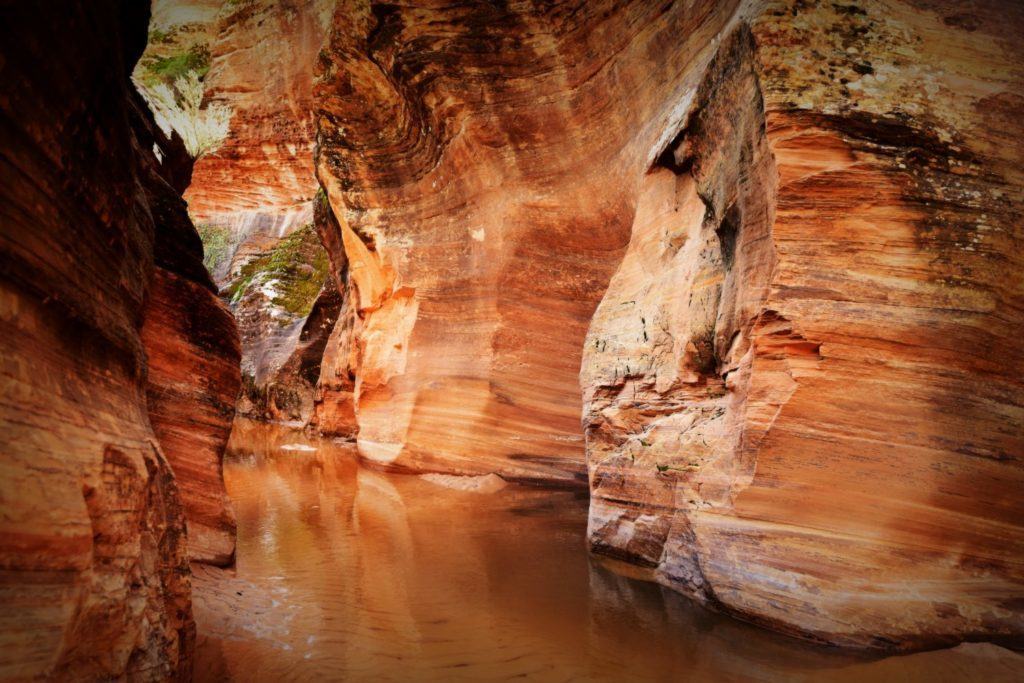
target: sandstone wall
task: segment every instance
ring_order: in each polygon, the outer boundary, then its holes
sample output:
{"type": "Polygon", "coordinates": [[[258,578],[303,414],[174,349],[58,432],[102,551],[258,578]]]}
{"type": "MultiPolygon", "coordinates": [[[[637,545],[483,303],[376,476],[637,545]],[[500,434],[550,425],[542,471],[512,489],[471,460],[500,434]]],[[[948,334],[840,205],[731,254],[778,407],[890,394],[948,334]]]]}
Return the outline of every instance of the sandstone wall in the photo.
{"type": "Polygon", "coordinates": [[[340,2],[320,61],[318,173],[340,225],[332,243],[342,244],[348,260],[354,318],[352,341],[359,451],[366,458],[387,467],[469,474],[495,472],[512,479],[582,485],[585,477],[577,374],[587,325],[627,244],[641,177],[684,112],[686,70],[702,55],[732,10],[728,2],[682,3],[667,13],[651,2],[562,3],[553,7],[429,4],[415,8],[340,2]]]}
{"type": "MultiPolygon", "coordinates": [[[[229,105],[233,111],[229,136],[219,150],[198,160],[186,198],[196,222],[229,222],[250,213],[271,217],[283,216],[310,203],[317,188],[313,171],[312,156],[315,129],[312,114],[312,89],[313,71],[332,3],[327,0],[251,0],[223,5],[209,23],[211,66],[206,78],[206,96],[229,105]]],[[[202,5],[205,0],[157,0],[156,5],[202,5]]]]}
{"type": "MultiPolygon", "coordinates": [[[[227,412],[235,399],[227,384],[195,385],[196,377],[185,377],[177,402],[147,403],[147,396],[171,387],[160,374],[160,355],[171,348],[192,353],[197,329],[161,314],[167,304],[187,309],[212,298],[194,230],[184,216],[179,195],[184,168],[167,155],[174,143],[154,136],[152,122],[128,80],[131,69],[145,47],[148,10],[144,3],[93,2],[70,6],[19,5],[5,9],[0,57],[0,355],[3,359],[0,399],[0,594],[0,678],[80,680],[127,678],[146,680],[190,679],[194,636],[186,530],[189,497],[180,493],[173,463],[192,445],[163,441],[168,423],[214,403],[227,412]],[[145,320],[161,323],[160,349],[139,334],[145,320]],[[166,286],[204,281],[198,292],[168,294],[166,286]]],[[[229,374],[233,328],[225,328],[209,348],[216,371],[229,374]]],[[[206,483],[223,493],[219,472],[206,483]]],[[[196,484],[187,473],[180,477],[181,489],[196,484]]]]}
{"type": "Polygon", "coordinates": [[[313,233],[312,199],[317,188],[312,159],[314,132],[312,96],[313,69],[329,18],[331,0],[250,0],[224,4],[207,0],[155,0],[150,44],[136,74],[140,79],[172,79],[178,59],[203,79],[206,100],[231,109],[230,129],[220,147],[199,157],[185,197],[205,242],[207,265],[238,322],[242,341],[243,395],[238,407],[240,413],[258,419],[307,422],[312,416],[318,368],[308,369],[311,338],[326,340],[335,319],[338,295],[327,290],[315,320],[310,319],[321,285],[333,289],[326,277],[326,258],[313,233]]]}
{"type": "Polygon", "coordinates": [[[321,309],[329,313],[321,325],[329,326],[327,339],[312,335],[316,340],[315,347],[319,349],[314,399],[314,410],[309,424],[323,436],[353,440],[359,431],[355,412],[355,383],[356,361],[353,355],[353,331],[356,319],[351,290],[348,284],[348,261],[341,239],[340,225],[334,216],[325,193],[319,192],[314,203],[314,219],[318,234],[328,253],[331,263],[331,281],[335,286],[336,297],[327,286],[322,298],[335,304],[321,309]]]}
{"type": "Polygon", "coordinates": [[[748,3],[724,35],[679,136],[644,178],[630,247],[590,327],[581,375],[592,492],[590,539],[593,550],[646,567],[653,578],[715,607],[782,630],[834,643],[884,648],[928,646],[984,638],[1020,643],[1024,633],[1024,554],[1023,383],[1021,240],[1021,147],[1007,142],[1023,134],[1021,49],[1012,37],[1024,27],[1024,15],[1010,3],[974,3],[966,14],[943,4],[892,1],[850,4],[748,3]]]}
{"type": "Polygon", "coordinates": [[[361,456],[386,467],[566,483],[579,479],[582,454],[576,417],[583,412],[592,499],[590,537],[593,550],[645,567],[652,577],[712,606],[779,629],[829,642],[870,647],[914,647],[988,638],[1018,642],[1022,634],[1022,384],[1021,167],[1021,10],[1014,3],[991,0],[963,8],[920,0],[838,3],[748,1],[739,3],[574,2],[543,5],[400,6],[340,2],[319,65],[317,171],[339,224],[323,241],[348,259],[352,332],[345,338],[361,456]]]}
{"type": "MultiPolygon", "coordinates": [[[[202,263],[202,247],[180,195],[156,174],[150,174],[145,179],[147,199],[155,221],[155,264],[141,332],[148,363],[146,394],[151,425],[174,471],[187,517],[190,558],[223,566],[234,562],[235,522],[222,477],[222,459],[232,423],[241,382],[239,332],[228,307],[217,296],[217,290],[202,263]]],[[[183,148],[161,138],[159,129],[152,124],[143,133],[162,141],[162,159],[188,158],[183,148]]]]}

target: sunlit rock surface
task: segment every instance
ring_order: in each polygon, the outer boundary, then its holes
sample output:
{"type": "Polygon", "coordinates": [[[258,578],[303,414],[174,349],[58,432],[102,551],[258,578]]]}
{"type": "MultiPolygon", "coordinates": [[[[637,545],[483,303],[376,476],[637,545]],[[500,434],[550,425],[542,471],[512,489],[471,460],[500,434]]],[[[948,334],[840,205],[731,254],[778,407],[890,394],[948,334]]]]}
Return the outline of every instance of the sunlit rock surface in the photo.
{"type": "Polygon", "coordinates": [[[585,481],[578,375],[586,328],[627,243],[642,175],[679,125],[688,95],[684,76],[731,14],[728,4],[708,2],[681,4],[666,12],[656,3],[563,3],[547,8],[482,4],[413,8],[340,2],[320,64],[318,172],[339,222],[337,240],[347,253],[354,319],[352,338],[358,442],[362,457],[390,467],[467,474],[496,473],[511,479],[581,484],[585,481]]]}
{"type": "Polygon", "coordinates": [[[313,68],[333,4],[327,0],[216,2],[205,0],[156,0],[150,31],[150,43],[135,76],[167,81],[180,72],[202,76],[206,100],[231,109],[230,127],[222,145],[198,159],[185,197],[205,243],[207,265],[238,320],[242,341],[244,388],[238,411],[255,418],[305,422],[311,418],[319,367],[308,368],[311,340],[322,348],[335,320],[338,297],[329,290],[316,310],[332,309],[313,320],[307,320],[326,278],[326,257],[312,229],[312,199],[317,188],[312,163],[314,129],[311,97],[313,68]]]}
{"type": "Polygon", "coordinates": [[[1024,636],[1024,470],[1024,414],[1021,226],[1022,148],[1014,142],[1024,133],[1020,32],[1024,27],[1021,8],[1010,3],[977,3],[966,15],[942,4],[889,2],[852,4],[746,3],[718,41],[678,135],[641,181],[630,246],[590,327],[581,373],[592,489],[591,548],[647,568],[649,576],[713,606],[775,628],[834,643],[904,649],[985,638],[1019,644],[1024,636]]]}
{"type": "MultiPolygon", "coordinates": [[[[229,136],[221,148],[198,161],[186,199],[198,223],[234,221],[248,213],[276,219],[279,229],[287,222],[288,212],[298,210],[311,201],[317,186],[313,175],[312,154],[315,131],[311,99],[313,70],[333,3],[328,0],[301,0],[286,2],[266,0],[221,3],[212,23],[210,48],[210,70],[206,78],[207,96],[230,106],[233,111],[229,136]]],[[[203,4],[201,0],[158,0],[155,5],[203,4]]]]}
{"type": "MultiPolygon", "coordinates": [[[[333,312],[334,321],[332,326],[329,316],[322,316],[323,324],[329,325],[329,336],[321,341],[318,337],[311,335],[316,340],[310,348],[319,347],[319,374],[315,383],[314,410],[308,424],[323,436],[353,440],[359,430],[355,412],[355,375],[356,361],[353,344],[353,331],[356,320],[356,313],[352,299],[353,291],[348,285],[348,260],[341,241],[341,231],[324,192],[319,192],[314,203],[314,224],[329,257],[331,277],[337,296],[337,308],[320,305],[323,300],[334,302],[336,297],[327,284],[314,311],[333,312]]],[[[314,320],[314,330],[321,329],[314,320]]]]}
{"type": "Polygon", "coordinates": [[[790,2],[569,2],[550,6],[490,5],[407,7],[340,2],[320,64],[318,173],[339,223],[328,250],[347,254],[353,313],[349,355],[361,457],[394,468],[569,483],[580,476],[578,371],[592,491],[590,541],[594,550],[646,567],[650,576],[709,605],[790,633],[846,645],[905,648],[987,638],[1018,643],[1024,631],[1022,412],[1021,146],[1021,8],[1009,2],[978,2],[966,13],[939,3],[886,1],[853,4],[790,2]]]}
{"type": "MultiPolygon", "coordinates": [[[[169,460],[172,450],[155,437],[147,407],[147,351],[138,332],[153,294],[154,242],[162,212],[150,190],[161,181],[148,123],[128,76],[145,45],[147,9],[144,3],[97,2],[57,5],[26,3],[5,6],[0,47],[0,351],[3,390],[0,401],[0,678],[70,680],[189,680],[194,633],[191,609],[185,514],[169,460]]],[[[184,329],[166,329],[184,341],[184,329]]]]}

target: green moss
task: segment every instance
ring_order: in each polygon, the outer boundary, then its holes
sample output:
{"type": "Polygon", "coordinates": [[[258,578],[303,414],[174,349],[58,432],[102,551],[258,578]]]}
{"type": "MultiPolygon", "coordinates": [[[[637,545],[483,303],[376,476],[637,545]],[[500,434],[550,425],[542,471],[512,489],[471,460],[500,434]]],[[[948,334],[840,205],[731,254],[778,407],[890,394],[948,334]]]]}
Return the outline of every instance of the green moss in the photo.
{"type": "Polygon", "coordinates": [[[274,305],[283,308],[295,317],[304,317],[308,315],[328,276],[329,270],[329,260],[311,223],[307,224],[284,239],[269,252],[243,266],[237,277],[227,289],[232,303],[237,303],[250,290],[272,280],[276,281],[274,287],[276,294],[272,301],[274,305]]]}
{"type": "Polygon", "coordinates": [[[173,84],[175,80],[193,71],[201,78],[205,77],[210,68],[210,54],[208,46],[202,43],[193,45],[186,51],[164,57],[154,57],[145,61],[143,65],[143,80],[150,84],[161,82],[173,84]]]}
{"type": "Polygon", "coordinates": [[[212,273],[218,268],[229,255],[231,247],[230,231],[226,228],[214,225],[198,225],[197,229],[204,248],[204,266],[212,273]]]}

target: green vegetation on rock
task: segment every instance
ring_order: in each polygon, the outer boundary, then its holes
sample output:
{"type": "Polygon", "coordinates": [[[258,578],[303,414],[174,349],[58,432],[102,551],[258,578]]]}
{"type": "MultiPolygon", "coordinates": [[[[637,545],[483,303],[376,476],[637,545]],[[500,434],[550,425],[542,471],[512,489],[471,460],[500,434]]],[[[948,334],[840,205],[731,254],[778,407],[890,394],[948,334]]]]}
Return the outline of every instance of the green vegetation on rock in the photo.
{"type": "Polygon", "coordinates": [[[141,77],[144,83],[151,85],[162,82],[171,86],[176,80],[193,72],[201,79],[206,75],[210,68],[211,57],[208,45],[201,43],[191,45],[187,50],[166,56],[155,57],[144,59],[141,77]]]}
{"type": "Polygon", "coordinates": [[[231,247],[230,231],[226,227],[204,224],[196,226],[204,248],[204,265],[211,274],[228,258],[231,247]]]}
{"type": "Polygon", "coordinates": [[[286,237],[269,252],[245,264],[227,290],[232,304],[238,303],[253,288],[272,283],[273,293],[272,304],[282,308],[295,317],[304,317],[308,315],[328,276],[329,262],[327,254],[321,244],[312,224],[307,224],[286,237]]]}

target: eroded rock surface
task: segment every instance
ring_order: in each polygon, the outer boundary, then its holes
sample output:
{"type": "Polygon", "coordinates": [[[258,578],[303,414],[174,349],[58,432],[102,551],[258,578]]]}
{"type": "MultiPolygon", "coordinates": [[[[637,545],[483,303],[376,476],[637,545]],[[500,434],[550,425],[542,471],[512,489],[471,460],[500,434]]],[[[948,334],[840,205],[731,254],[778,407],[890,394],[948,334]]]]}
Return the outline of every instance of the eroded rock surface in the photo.
{"type": "Polygon", "coordinates": [[[165,137],[140,97],[136,96],[138,138],[154,140],[159,150],[159,165],[151,163],[141,167],[139,174],[154,223],[154,267],[140,334],[147,358],[147,405],[153,430],[175,474],[187,520],[190,559],[223,566],[234,562],[236,524],[223,482],[222,459],[234,416],[241,381],[239,335],[233,316],[217,295],[217,290],[203,264],[203,248],[180,193],[189,180],[176,171],[190,167],[188,152],[178,137],[165,137]]]}
{"type": "Polygon", "coordinates": [[[318,173],[339,224],[324,243],[347,258],[352,311],[347,353],[361,456],[392,468],[570,482],[580,474],[575,378],[579,367],[592,499],[590,536],[593,549],[648,568],[651,576],[712,606],[788,632],[846,645],[903,648],[987,638],[1018,643],[1023,633],[1022,403],[1021,154],[1021,8],[1001,1],[974,3],[969,12],[929,2],[810,3],[795,1],[722,3],[573,2],[543,5],[400,6],[341,2],[320,60],[318,173]]]}
{"type": "MultiPolygon", "coordinates": [[[[315,128],[312,112],[312,74],[332,5],[329,0],[249,0],[222,4],[210,27],[210,70],[206,77],[207,96],[228,105],[233,111],[229,136],[217,151],[198,160],[186,199],[197,222],[238,223],[261,215],[265,223],[272,219],[278,230],[288,222],[289,212],[307,210],[317,188],[312,163],[315,128]]],[[[156,4],[203,4],[202,0],[159,0],[156,4]]]]}
{"type": "Polygon", "coordinates": [[[145,47],[146,7],[108,1],[48,8],[29,4],[6,7],[0,53],[0,195],[0,290],[4,389],[0,395],[0,506],[0,596],[4,604],[0,625],[0,678],[85,680],[125,677],[150,680],[189,678],[193,636],[184,512],[171,466],[150,425],[146,397],[146,354],[139,332],[153,272],[154,208],[145,190],[148,170],[156,165],[152,140],[142,135],[128,72],[145,47]]]}
{"type": "Polygon", "coordinates": [[[318,365],[310,369],[311,345],[322,347],[333,326],[339,295],[326,290],[322,303],[314,305],[327,281],[327,260],[313,229],[312,201],[317,185],[313,172],[312,71],[333,4],[329,0],[213,2],[209,0],[156,0],[150,34],[150,43],[135,76],[144,81],[169,81],[186,73],[202,78],[205,100],[230,109],[230,124],[222,145],[198,159],[185,197],[205,243],[207,265],[237,319],[242,337],[243,397],[238,411],[253,418],[307,422],[312,416],[318,365]]]}
{"type": "Polygon", "coordinates": [[[1023,134],[1021,50],[1011,36],[1024,27],[1021,8],[998,2],[973,4],[970,18],[937,4],[889,1],[842,4],[745,3],[718,43],[679,135],[643,179],[630,247],[590,327],[581,374],[592,491],[590,541],[594,550],[646,567],[653,578],[713,606],[776,628],[836,644],[903,649],[982,638],[1019,644],[1024,634],[1024,500],[1021,496],[1024,410],[1020,229],[1022,151],[1007,141],[1023,134]]]}
{"type": "Polygon", "coordinates": [[[195,628],[191,612],[189,557],[227,562],[233,551],[234,529],[219,468],[239,383],[237,331],[203,266],[201,244],[180,196],[190,169],[180,140],[164,137],[128,77],[146,44],[147,5],[97,2],[50,9],[27,5],[5,11],[0,54],[0,206],[0,317],[4,391],[0,400],[0,593],[5,605],[0,622],[0,678],[74,680],[190,680],[195,628]]]}
{"type": "Polygon", "coordinates": [[[687,90],[682,75],[704,51],[730,14],[728,3],[696,2],[665,11],[651,2],[564,3],[548,7],[482,4],[418,7],[340,2],[320,64],[318,173],[340,226],[333,242],[347,253],[353,310],[352,361],[361,456],[392,468],[472,474],[496,473],[510,479],[582,484],[584,477],[578,373],[585,332],[591,316],[627,244],[642,175],[681,119],[687,90]]]}

